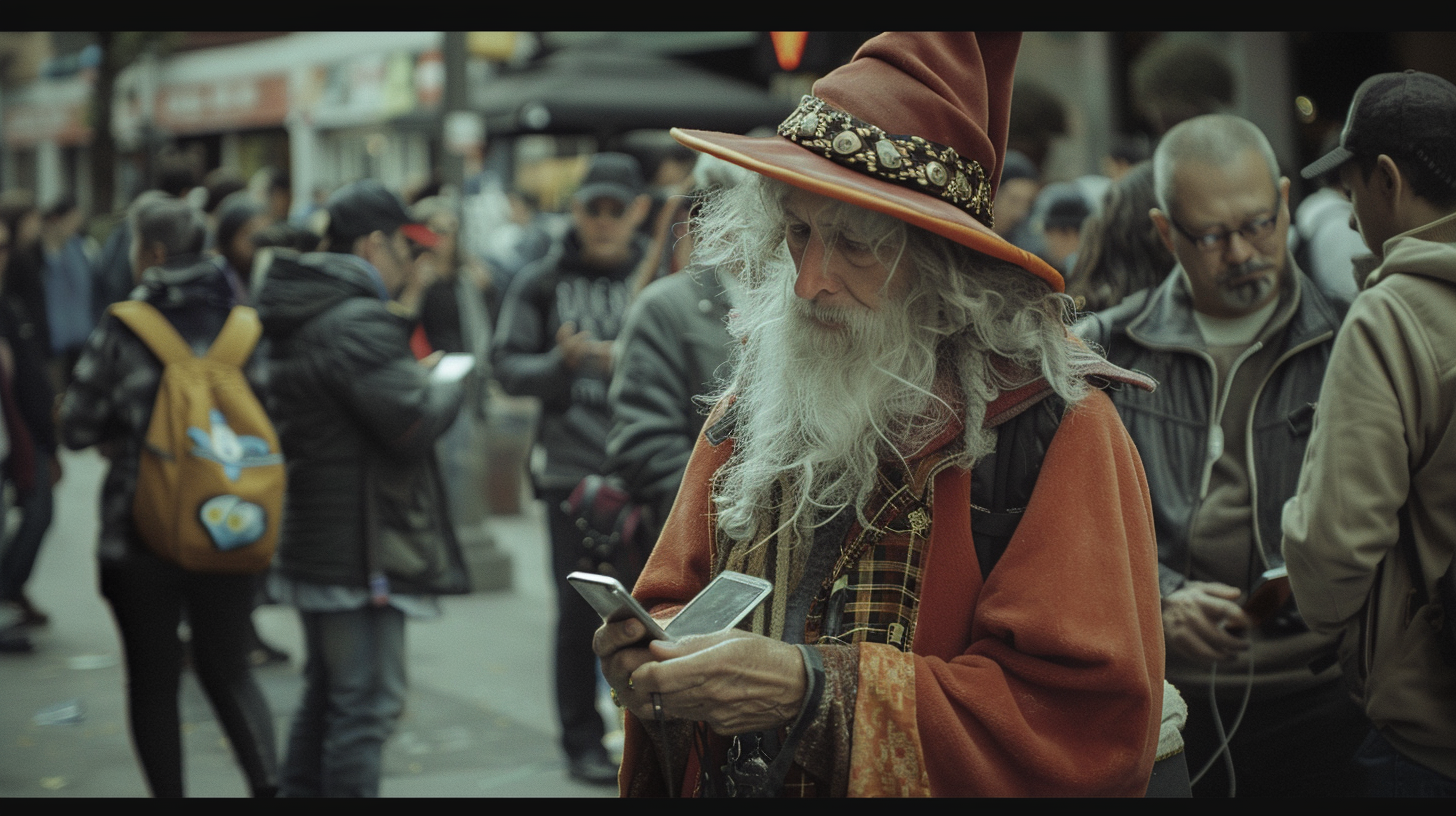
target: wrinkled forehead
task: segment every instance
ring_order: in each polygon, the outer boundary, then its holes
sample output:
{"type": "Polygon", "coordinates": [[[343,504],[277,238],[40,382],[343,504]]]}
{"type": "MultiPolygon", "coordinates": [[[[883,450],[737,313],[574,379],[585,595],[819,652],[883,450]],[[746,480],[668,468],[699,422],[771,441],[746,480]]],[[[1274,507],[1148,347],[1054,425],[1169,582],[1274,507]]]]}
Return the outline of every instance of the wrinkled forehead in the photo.
{"type": "Polygon", "coordinates": [[[788,193],[779,200],[785,215],[810,223],[826,232],[840,232],[854,235],[857,239],[868,242],[874,242],[905,233],[906,225],[902,221],[881,213],[790,186],[788,193]]]}

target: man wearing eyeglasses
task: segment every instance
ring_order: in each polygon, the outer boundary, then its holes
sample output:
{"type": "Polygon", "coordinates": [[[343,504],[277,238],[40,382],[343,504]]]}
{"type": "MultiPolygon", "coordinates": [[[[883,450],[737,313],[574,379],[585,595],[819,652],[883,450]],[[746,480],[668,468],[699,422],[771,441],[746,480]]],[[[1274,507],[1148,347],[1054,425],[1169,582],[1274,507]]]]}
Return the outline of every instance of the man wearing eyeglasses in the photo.
{"type": "Polygon", "coordinates": [[[1078,324],[1078,334],[1101,347],[1113,363],[1152,375],[1160,383],[1153,394],[1128,388],[1110,393],[1143,458],[1150,485],[1158,542],[1167,675],[1191,706],[1185,736],[1191,773],[1213,763],[1194,795],[1336,795],[1354,790],[1349,762],[1366,728],[1342,686],[1330,636],[1310,632],[1289,600],[1266,616],[1245,609],[1265,570],[1282,566],[1280,515],[1295,489],[1329,355],[1342,315],[1299,270],[1287,249],[1289,180],[1281,177],[1270,143],[1252,123],[1230,115],[1210,115],[1187,120],[1166,133],[1153,156],[1158,205],[1149,215],[1178,263],[1164,282],[1078,324]],[[1229,735],[1229,758],[1218,758],[1222,730],[1229,735]]]}
{"type": "Polygon", "coordinates": [[[558,615],[555,658],[556,698],[570,777],[591,784],[615,784],[617,768],[601,743],[606,728],[596,707],[597,671],[591,641],[601,619],[565,579],[587,552],[574,518],[561,508],[579,482],[602,469],[612,417],[607,394],[613,368],[612,344],[623,325],[629,298],[627,281],[642,260],[646,243],[635,232],[650,207],[638,161],[624,153],[601,153],[592,157],[586,176],[571,201],[572,230],[541,260],[517,274],[503,304],[495,341],[495,372],[506,393],[535,396],[543,402],[532,476],[537,497],[545,501],[557,594],[558,615]]]}

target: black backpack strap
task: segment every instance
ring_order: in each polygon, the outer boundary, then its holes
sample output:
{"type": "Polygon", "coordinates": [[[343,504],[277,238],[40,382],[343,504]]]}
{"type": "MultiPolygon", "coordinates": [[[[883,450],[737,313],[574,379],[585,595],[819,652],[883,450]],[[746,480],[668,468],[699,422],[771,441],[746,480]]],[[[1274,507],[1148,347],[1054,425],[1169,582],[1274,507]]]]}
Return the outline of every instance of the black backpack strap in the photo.
{"type": "Polygon", "coordinates": [[[1062,398],[1053,394],[998,426],[996,450],[973,465],[971,480],[971,519],[972,535],[983,580],[988,576],[1008,546],[1029,502],[1047,450],[1059,427],[1066,405],[1062,398]]]}

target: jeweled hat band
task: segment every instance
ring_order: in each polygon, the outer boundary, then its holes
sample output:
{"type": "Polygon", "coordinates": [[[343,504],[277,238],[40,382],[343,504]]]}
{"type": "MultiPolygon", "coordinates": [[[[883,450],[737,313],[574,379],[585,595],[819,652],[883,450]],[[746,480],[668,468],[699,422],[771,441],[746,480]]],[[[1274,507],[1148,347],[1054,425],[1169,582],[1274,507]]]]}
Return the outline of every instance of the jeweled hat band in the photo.
{"type": "Polygon", "coordinates": [[[992,192],[982,166],[978,161],[962,159],[954,148],[938,144],[917,136],[888,134],[880,128],[830,106],[817,97],[805,95],[797,109],[780,124],[777,131],[779,135],[838,164],[873,177],[942,199],[964,211],[988,228],[994,225],[992,192]]]}

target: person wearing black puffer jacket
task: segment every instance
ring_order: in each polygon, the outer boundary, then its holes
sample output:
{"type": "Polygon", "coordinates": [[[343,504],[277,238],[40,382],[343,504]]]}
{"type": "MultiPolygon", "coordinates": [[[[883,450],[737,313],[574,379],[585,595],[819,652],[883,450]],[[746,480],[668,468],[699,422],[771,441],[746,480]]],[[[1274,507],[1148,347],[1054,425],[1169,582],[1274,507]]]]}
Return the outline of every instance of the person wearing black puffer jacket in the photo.
{"type": "Polygon", "coordinates": [[[404,618],[438,616],[435,595],[468,592],[463,558],[452,529],[434,448],[462,405],[465,382],[435,378],[430,370],[437,357],[416,362],[408,343],[414,320],[402,303],[417,299],[422,282],[415,279],[401,227],[411,222],[398,198],[374,181],[361,181],[339,190],[329,202],[328,253],[278,252],[257,301],[271,349],[271,411],[288,466],[287,507],[270,589],[299,610],[306,641],[305,693],[289,737],[280,790],[283,796],[378,796],[382,747],[403,709],[405,696],[404,618]]]}

